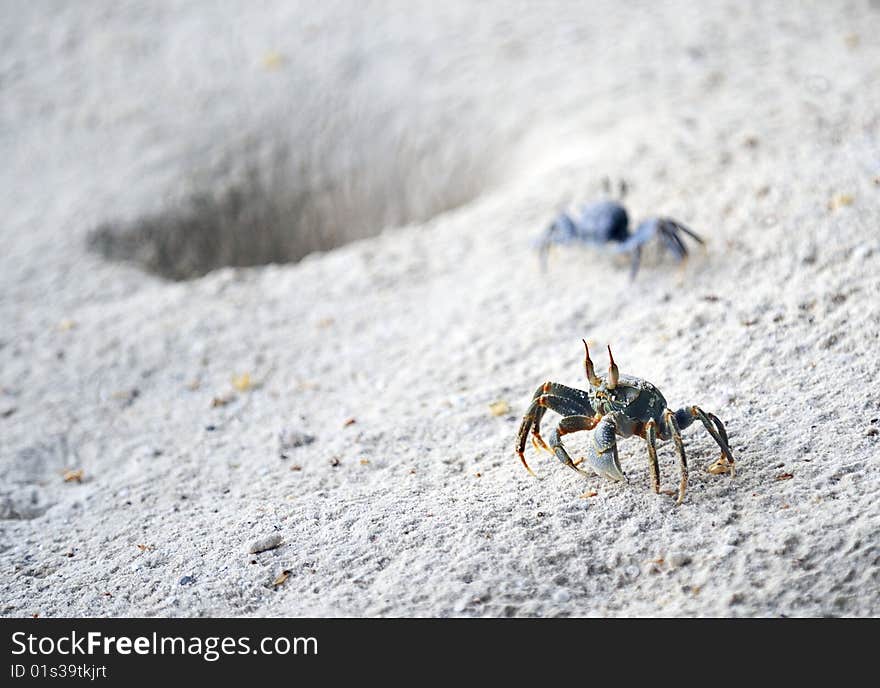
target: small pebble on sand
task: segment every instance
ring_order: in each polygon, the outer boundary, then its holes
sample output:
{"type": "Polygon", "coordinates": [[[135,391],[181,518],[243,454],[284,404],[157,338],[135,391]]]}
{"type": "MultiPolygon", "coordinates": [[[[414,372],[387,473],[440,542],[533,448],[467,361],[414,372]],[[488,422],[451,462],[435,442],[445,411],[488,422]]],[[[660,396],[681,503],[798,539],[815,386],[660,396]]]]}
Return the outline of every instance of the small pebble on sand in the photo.
{"type": "Polygon", "coordinates": [[[276,533],[271,535],[254,540],[250,545],[248,549],[248,553],[255,554],[276,548],[284,541],[281,535],[276,533]]]}

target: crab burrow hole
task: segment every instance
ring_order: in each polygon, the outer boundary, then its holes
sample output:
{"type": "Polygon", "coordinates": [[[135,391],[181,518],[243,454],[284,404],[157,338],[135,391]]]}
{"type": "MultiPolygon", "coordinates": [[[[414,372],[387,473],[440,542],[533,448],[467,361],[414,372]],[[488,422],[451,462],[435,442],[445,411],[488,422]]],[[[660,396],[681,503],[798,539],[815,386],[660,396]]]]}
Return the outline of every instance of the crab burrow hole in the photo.
{"type": "Polygon", "coordinates": [[[182,155],[178,182],[144,213],[101,223],[88,234],[87,247],[108,259],[133,262],[148,271],[173,280],[189,280],[221,267],[294,262],[315,251],[325,251],[376,234],[386,228],[420,222],[473,200],[497,179],[496,171],[503,169],[491,123],[466,116],[451,126],[449,112],[390,111],[362,109],[335,116],[335,126],[318,116],[293,125],[276,119],[275,126],[251,127],[250,132],[230,142],[228,136],[214,136],[219,143],[204,145],[198,155],[182,155]]]}

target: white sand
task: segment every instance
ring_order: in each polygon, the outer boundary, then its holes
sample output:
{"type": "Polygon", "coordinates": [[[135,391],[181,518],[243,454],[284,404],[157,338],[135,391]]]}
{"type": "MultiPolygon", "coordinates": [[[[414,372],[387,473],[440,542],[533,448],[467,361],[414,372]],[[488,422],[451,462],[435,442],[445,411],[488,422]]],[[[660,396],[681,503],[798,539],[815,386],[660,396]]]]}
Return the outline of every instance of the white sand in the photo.
{"type": "MultiPolygon", "coordinates": [[[[0,613],[7,616],[178,616],[877,615],[880,611],[880,390],[877,385],[880,302],[880,12],[876,3],[723,4],[538,4],[512,12],[508,3],[378,3],[355,11],[352,4],[274,2],[250,3],[4,3],[0,25],[0,182],[3,217],[0,288],[0,613]],[[696,403],[724,419],[739,463],[736,479],[705,472],[718,450],[698,425],[685,431],[692,473],[685,504],[651,493],[643,441],[620,442],[629,486],[582,478],[529,448],[528,459],[544,480],[531,479],[513,454],[515,432],[533,391],[546,378],[583,387],[580,337],[593,339],[599,368],[608,342],[622,371],[652,380],[673,407],[696,403]],[[561,203],[596,198],[603,175],[628,179],[632,214],[670,214],[710,241],[681,271],[658,249],[649,250],[636,283],[628,283],[626,260],[576,248],[556,251],[544,276],[530,245],[561,203]],[[106,252],[186,272],[207,252],[214,264],[294,254],[405,223],[376,236],[284,266],[220,269],[200,279],[175,283],[87,250],[87,238],[105,226],[106,252]],[[205,220],[203,247],[186,244],[188,211],[205,220]],[[284,543],[256,555],[248,548],[277,533],[284,543]],[[223,203],[238,192],[241,223],[223,203]],[[501,399],[512,410],[494,417],[488,405],[501,399]],[[248,373],[252,387],[236,391],[232,379],[248,373]],[[62,480],[69,469],[82,469],[82,483],[62,480]]],[[[674,452],[661,448],[663,489],[678,484],[674,452]]],[[[575,435],[567,442],[576,455],[587,438],[575,435]]]]}

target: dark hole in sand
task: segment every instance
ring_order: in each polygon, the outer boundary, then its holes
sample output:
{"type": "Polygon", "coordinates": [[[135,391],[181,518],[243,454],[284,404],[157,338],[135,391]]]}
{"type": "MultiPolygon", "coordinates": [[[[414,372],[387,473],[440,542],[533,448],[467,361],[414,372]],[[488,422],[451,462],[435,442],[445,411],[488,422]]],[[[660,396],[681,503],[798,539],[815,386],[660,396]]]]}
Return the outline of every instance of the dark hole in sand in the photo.
{"type": "Polygon", "coordinates": [[[486,189],[488,166],[473,157],[482,151],[453,142],[436,141],[426,150],[425,141],[409,148],[398,141],[373,142],[359,148],[335,149],[336,155],[313,157],[311,161],[298,160],[281,147],[269,150],[261,159],[268,162],[261,167],[249,162],[242,172],[235,172],[235,163],[223,166],[224,172],[202,178],[196,187],[209,190],[180,194],[180,199],[134,220],[103,223],[89,234],[88,248],[111,260],[131,261],[148,271],[173,280],[191,279],[223,266],[250,266],[297,261],[313,252],[324,251],[376,234],[386,228],[424,221],[435,215],[466,203],[486,189]]]}

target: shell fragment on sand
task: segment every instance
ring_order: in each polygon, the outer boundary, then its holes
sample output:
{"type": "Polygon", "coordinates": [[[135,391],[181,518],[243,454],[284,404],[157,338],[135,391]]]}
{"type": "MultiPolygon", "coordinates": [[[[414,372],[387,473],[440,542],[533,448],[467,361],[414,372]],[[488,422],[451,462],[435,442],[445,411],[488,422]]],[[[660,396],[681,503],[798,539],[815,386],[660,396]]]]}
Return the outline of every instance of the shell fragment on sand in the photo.
{"type": "Polygon", "coordinates": [[[254,540],[250,545],[247,552],[251,554],[256,554],[276,548],[282,544],[284,538],[278,533],[254,540]]]}

